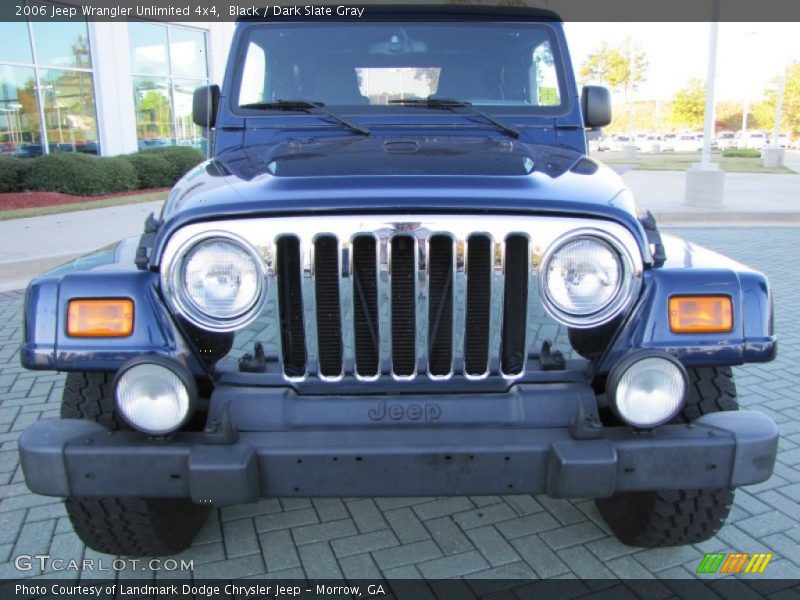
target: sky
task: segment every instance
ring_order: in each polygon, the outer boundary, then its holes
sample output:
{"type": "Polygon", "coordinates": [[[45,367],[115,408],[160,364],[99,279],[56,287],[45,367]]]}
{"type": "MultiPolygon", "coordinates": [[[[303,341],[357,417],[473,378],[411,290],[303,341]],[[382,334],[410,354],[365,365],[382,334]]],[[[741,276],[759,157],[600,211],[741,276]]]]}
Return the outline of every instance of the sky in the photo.
{"type": "MultiPolygon", "coordinates": [[[[647,54],[649,65],[647,82],[639,87],[633,98],[644,100],[668,100],[693,77],[706,78],[709,41],[709,24],[692,22],[682,23],[590,23],[566,22],[565,29],[576,74],[581,65],[604,40],[613,46],[629,36],[640,43],[647,54]]],[[[717,67],[715,97],[716,101],[757,101],[770,80],[780,74],[791,61],[800,59],[800,31],[797,23],[741,23],[723,22],[718,27],[717,67]]]]}

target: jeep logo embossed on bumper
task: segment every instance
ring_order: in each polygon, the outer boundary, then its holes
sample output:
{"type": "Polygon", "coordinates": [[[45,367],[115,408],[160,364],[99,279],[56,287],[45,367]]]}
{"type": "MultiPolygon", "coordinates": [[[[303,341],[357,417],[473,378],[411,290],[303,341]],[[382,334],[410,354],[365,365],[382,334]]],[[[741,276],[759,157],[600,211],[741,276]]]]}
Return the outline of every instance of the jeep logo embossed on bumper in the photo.
{"type": "Polygon", "coordinates": [[[405,405],[398,403],[387,403],[385,399],[380,399],[375,406],[368,411],[368,415],[371,420],[380,421],[387,418],[398,421],[403,420],[418,421],[424,419],[425,422],[434,422],[439,420],[441,416],[441,407],[436,403],[427,403],[423,405],[415,403],[405,405]]]}

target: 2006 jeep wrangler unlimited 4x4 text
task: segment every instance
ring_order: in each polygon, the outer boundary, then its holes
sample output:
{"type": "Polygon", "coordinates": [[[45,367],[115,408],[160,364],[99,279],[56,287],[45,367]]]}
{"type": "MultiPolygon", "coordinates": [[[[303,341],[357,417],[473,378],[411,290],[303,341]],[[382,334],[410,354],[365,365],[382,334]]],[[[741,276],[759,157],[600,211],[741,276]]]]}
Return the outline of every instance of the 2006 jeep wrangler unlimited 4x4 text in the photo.
{"type": "Polygon", "coordinates": [[[587,85],[579,96],[561,23],[554,13],[514,8],[369,7],[358,22],[344,18],[244,19],[238,22],[223,87],[208,86],[195,93],[194,119],[207,130],[214,157],[191,171],[172,189],[160,215],[149,218],[143,234],[34,279],[26,292],[23,366],[68,372],[61,419],[34,423],[18,444],[27,485],[36,493],[62,496],[78,536],[96,550],[127,555],[160,555],[188,546],[210,508],[266,497],[523,494],[592,498],[620,541],[637,546],[681,545],[708,539],[724,524],[736,487],[765,481],[773,471],[778,429],[763,413],[738,410],[731,366],[772,360],[776,352],[769,287],[764,275],[696,245],[659,233],[651,214],[642,214],[618,176],[587,156],[586,131],[611,121],[608,91],[587,85]]]}

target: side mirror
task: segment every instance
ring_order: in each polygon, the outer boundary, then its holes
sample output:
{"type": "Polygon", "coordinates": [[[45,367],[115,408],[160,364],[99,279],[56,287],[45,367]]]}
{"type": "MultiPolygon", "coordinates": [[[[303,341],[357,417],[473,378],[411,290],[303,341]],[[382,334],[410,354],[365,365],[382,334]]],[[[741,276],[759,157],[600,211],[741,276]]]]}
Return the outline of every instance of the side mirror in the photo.
{"type": "Polygon", "coordinates": [[[606,87],[588,85],[583,87],[581,97],[581,107],[585,126],[591,128],[603,127],[609,124],[612,118],[611,101],[610,92],[606,87]]]}
{"type": "Polygon", "coordinates": [[[217,85],[209,85],[196,88],[193,95],[193,119],[194,123],[203,128],[211,129],[215,126],[220,95],[220,87],[217,85]]]}

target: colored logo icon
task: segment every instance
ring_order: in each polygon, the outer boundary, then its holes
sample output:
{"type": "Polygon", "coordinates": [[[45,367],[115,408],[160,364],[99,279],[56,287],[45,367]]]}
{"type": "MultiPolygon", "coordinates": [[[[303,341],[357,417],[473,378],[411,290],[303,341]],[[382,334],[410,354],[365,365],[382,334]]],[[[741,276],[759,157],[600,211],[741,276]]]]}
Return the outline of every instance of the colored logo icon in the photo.
{"type": "Polygon", "coordinates": [[[703,574],[712,574],[716,573],[725,574],[737,574],[741,573],[752,574],[762,574],[773,557],[773,553],[707,553],[701,561],[697,568],[696,572],[703,574]]]}

